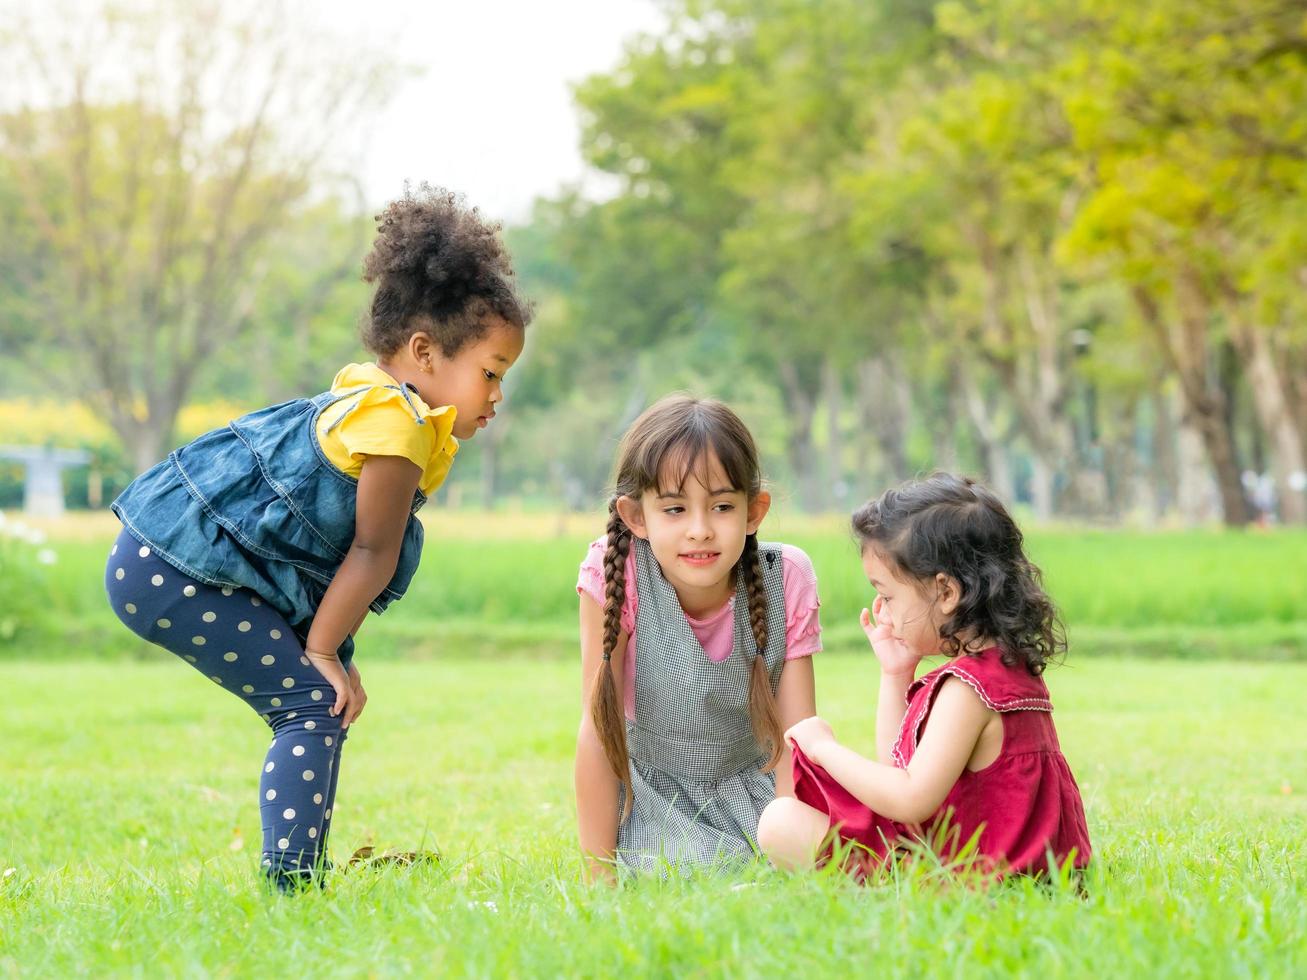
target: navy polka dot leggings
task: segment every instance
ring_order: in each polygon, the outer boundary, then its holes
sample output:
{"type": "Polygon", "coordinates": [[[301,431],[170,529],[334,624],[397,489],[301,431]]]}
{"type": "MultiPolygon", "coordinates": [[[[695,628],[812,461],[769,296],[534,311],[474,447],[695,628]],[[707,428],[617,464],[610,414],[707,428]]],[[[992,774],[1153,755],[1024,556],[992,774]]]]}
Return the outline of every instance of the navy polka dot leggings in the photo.
{"type": "Polygon", "coordinates": [[[306,878],[325,856],[344,737],[340,719],[328,713],[335,700],[333,689],[305,656],[298,638],[283,617],[250,591],[212,587],[189,577],[158,557],[124,530],[112,548],[106,568],[106,587],[112,607],[125,624],[143,638],[176,654],[211,680],[244,701],[272,728],[273,736],[260,776],[259,795],[263,832],[262,867],[275,884],[285,889],[306,878]]]}

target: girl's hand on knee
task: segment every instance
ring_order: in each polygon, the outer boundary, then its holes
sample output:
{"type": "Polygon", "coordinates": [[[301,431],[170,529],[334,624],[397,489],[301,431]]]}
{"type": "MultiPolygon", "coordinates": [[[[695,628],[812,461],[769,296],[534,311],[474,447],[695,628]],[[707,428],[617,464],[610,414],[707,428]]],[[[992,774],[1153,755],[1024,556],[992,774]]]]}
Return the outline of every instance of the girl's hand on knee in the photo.
{"type": "Polygon", "coordinates": [[[361,675],[352,661],[348,668],[348,678],[352,692],[351,705],[351,714],[347,715],[344,727],[347,727],[360,716],[367,702],[368,698],[361,682],[361,675]]]}
{"type": "Polygon", "coordinates": [[[355,699],[353,688],[345,670],[336,652],[326,653],[305,649],[305,655],[313,666],[317,669],[332,687],[336,696],[334,704],[329,713],[334,717],[342,717],[342,729],[347,728],[351,719],[350,709],[355,699]]]}

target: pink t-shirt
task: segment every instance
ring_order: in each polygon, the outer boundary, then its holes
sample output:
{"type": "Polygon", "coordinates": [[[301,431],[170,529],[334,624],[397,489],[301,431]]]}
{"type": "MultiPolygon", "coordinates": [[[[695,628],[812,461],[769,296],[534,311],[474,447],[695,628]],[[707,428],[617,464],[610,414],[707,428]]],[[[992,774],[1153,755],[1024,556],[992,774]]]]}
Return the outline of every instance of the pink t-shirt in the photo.
{"type": "MultiPolygon", "coordinates": [[[[822,649],[816,576],[809,557],[799,548],[782,544],[781,549],[786,631],[786,660],[808,656],[822,649]]],[[[628,718],[634,718],[636,654],[635,627],[639,604],[635,554],[633,548],[626,560],[625,599],[620,616],[621,629],[629,635],[625,658],[624,683],[625,712],[628,718]]],[[[719,662],[730,656],[734,642],[734,594],[723,608],[703,619],[685,618],[710,661],[719,662]]],[[[589,596],[602,607],[604,603],[603,559],[607,543],[606,537],[593,541],[580,567],[576,592],[589,596]]]]}

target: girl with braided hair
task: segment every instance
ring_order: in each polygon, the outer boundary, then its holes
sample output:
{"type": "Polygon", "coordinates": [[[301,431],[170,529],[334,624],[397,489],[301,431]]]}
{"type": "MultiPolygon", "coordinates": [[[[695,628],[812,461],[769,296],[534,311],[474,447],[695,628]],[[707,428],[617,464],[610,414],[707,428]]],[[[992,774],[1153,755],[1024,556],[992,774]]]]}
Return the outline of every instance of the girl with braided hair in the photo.
{"type": "Polygon", "coordinates": [[[753,858],[759,814],[779,794],[792,794],[790,758],[781,731],[815,712],[811,654],[821,649],[816,580],[808,556],[792,546],[758,543],[757,531],[770,506],[753,439],[741,420],[723,403],[672,395],[654,404],[629,429],[620,445],[606,535],[592,544],[579,576],[583,703],[575,766],[579,836],[591,879],[613,880],[616,872],[695,868],[753,858]]]}
{"type": "Polygon", "coordinates": [[[369,610],[380,613],[405,593],[417,568],[424,537],[415,513],[444,481],[460,444],[490,423],[503,397],[501,381],[521,353],[530,309],[514,290],[511,266],[497,229],[453,193],[423,185],[385,208],[363,278],[376,286],[362,340],[376,361],[342,367],[327,391],[259,410],[192,441],[137,478],[111,506],[125,526],[107,559],[106,586],[112,608],[133,632],[175,654],[242,701],[263,719],[274,735],[259,777],[264,873],[279,889],[294,890],[324,866],[345,732],[363,709],[367,697],[353,659],[353,636],[369,610]]]}

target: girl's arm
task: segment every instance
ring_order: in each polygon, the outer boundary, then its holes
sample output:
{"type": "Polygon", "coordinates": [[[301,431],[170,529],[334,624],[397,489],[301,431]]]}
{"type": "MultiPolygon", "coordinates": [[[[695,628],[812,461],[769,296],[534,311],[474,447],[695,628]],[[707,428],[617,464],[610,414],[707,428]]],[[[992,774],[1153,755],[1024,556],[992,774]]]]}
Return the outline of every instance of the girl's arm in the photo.
{"type": "MultiPolygon", "coordinates": [[[[591,880],[615,881],[612,862],[615,856],[618,821],[618,795],[619,781],[612,771],[595,728],[590,708],[590,697],[595,678],[602,665],[604,612],[588,594],[580,597],[580,634],[582,658],[581,713],[574,767],[574,775],[579,843],[587,858],[587,871],[591,880]]],[[[622,631],[611,659],[613,678],[620,698],[624,690],[623,675],[628,635],[622,631]]]]}
{"type": "Polygon", "coordinates": [[[891,752],[906,713],[906,693],[914,678],[914,671],[910,670],[905,673],[890,674],[882,666],[875,727],[877,757],[881,763],[892,765],[891,752]]]}
{"type": "MultiPolygon", "coordinates": [[[[806,656],[785,661],[776,695],[777,705],[782,731],[815,714],[815,684],[812,657],[806,656]]],[[[778,796],[794,796],[793,782],[792,757],[789,743],[785,740],[776,771],[776,794],[778,796]]]]}
{"type": "Polygon", "coordinates": [[[921,658],[893,636],[892,623],[882,597],[878,596],[870,611],[865,608],[861,612],[860,623],[881,666],[881,673],[876,720],[876,744],[878,760],[887,765],[891,764],[891,751],[906,712],[906,696],[921,658]]]}
{"type": "Polygon", "coordinates": [[[937,811],[970,759],[985,728],[991,721],[1001,725],[1001,719],[983,704],[976,692],[966,683],[949,676],[940,686],[921,741],[906,771],[867,759],[836,741],[828,725],[819,718],[809,718],[787,732],[787,738],[798,744],[805,754],[866,806],[885,817],[904,823],[922,823],[937,811]]]}
{"type": "Polygon", "coordinates": [[[351,723],[362,708],[336,653],[346,637],[360,624],[371,603],[391,579],[396,569],[413,498],[423,471],[405,457],[371,456],[364,462],[358,481],[354,538],[346,556],[327,589],[310,628],[304,653],[334,688],[337,698],[331,714],[344,713],[343,728],[351,723]]]}

